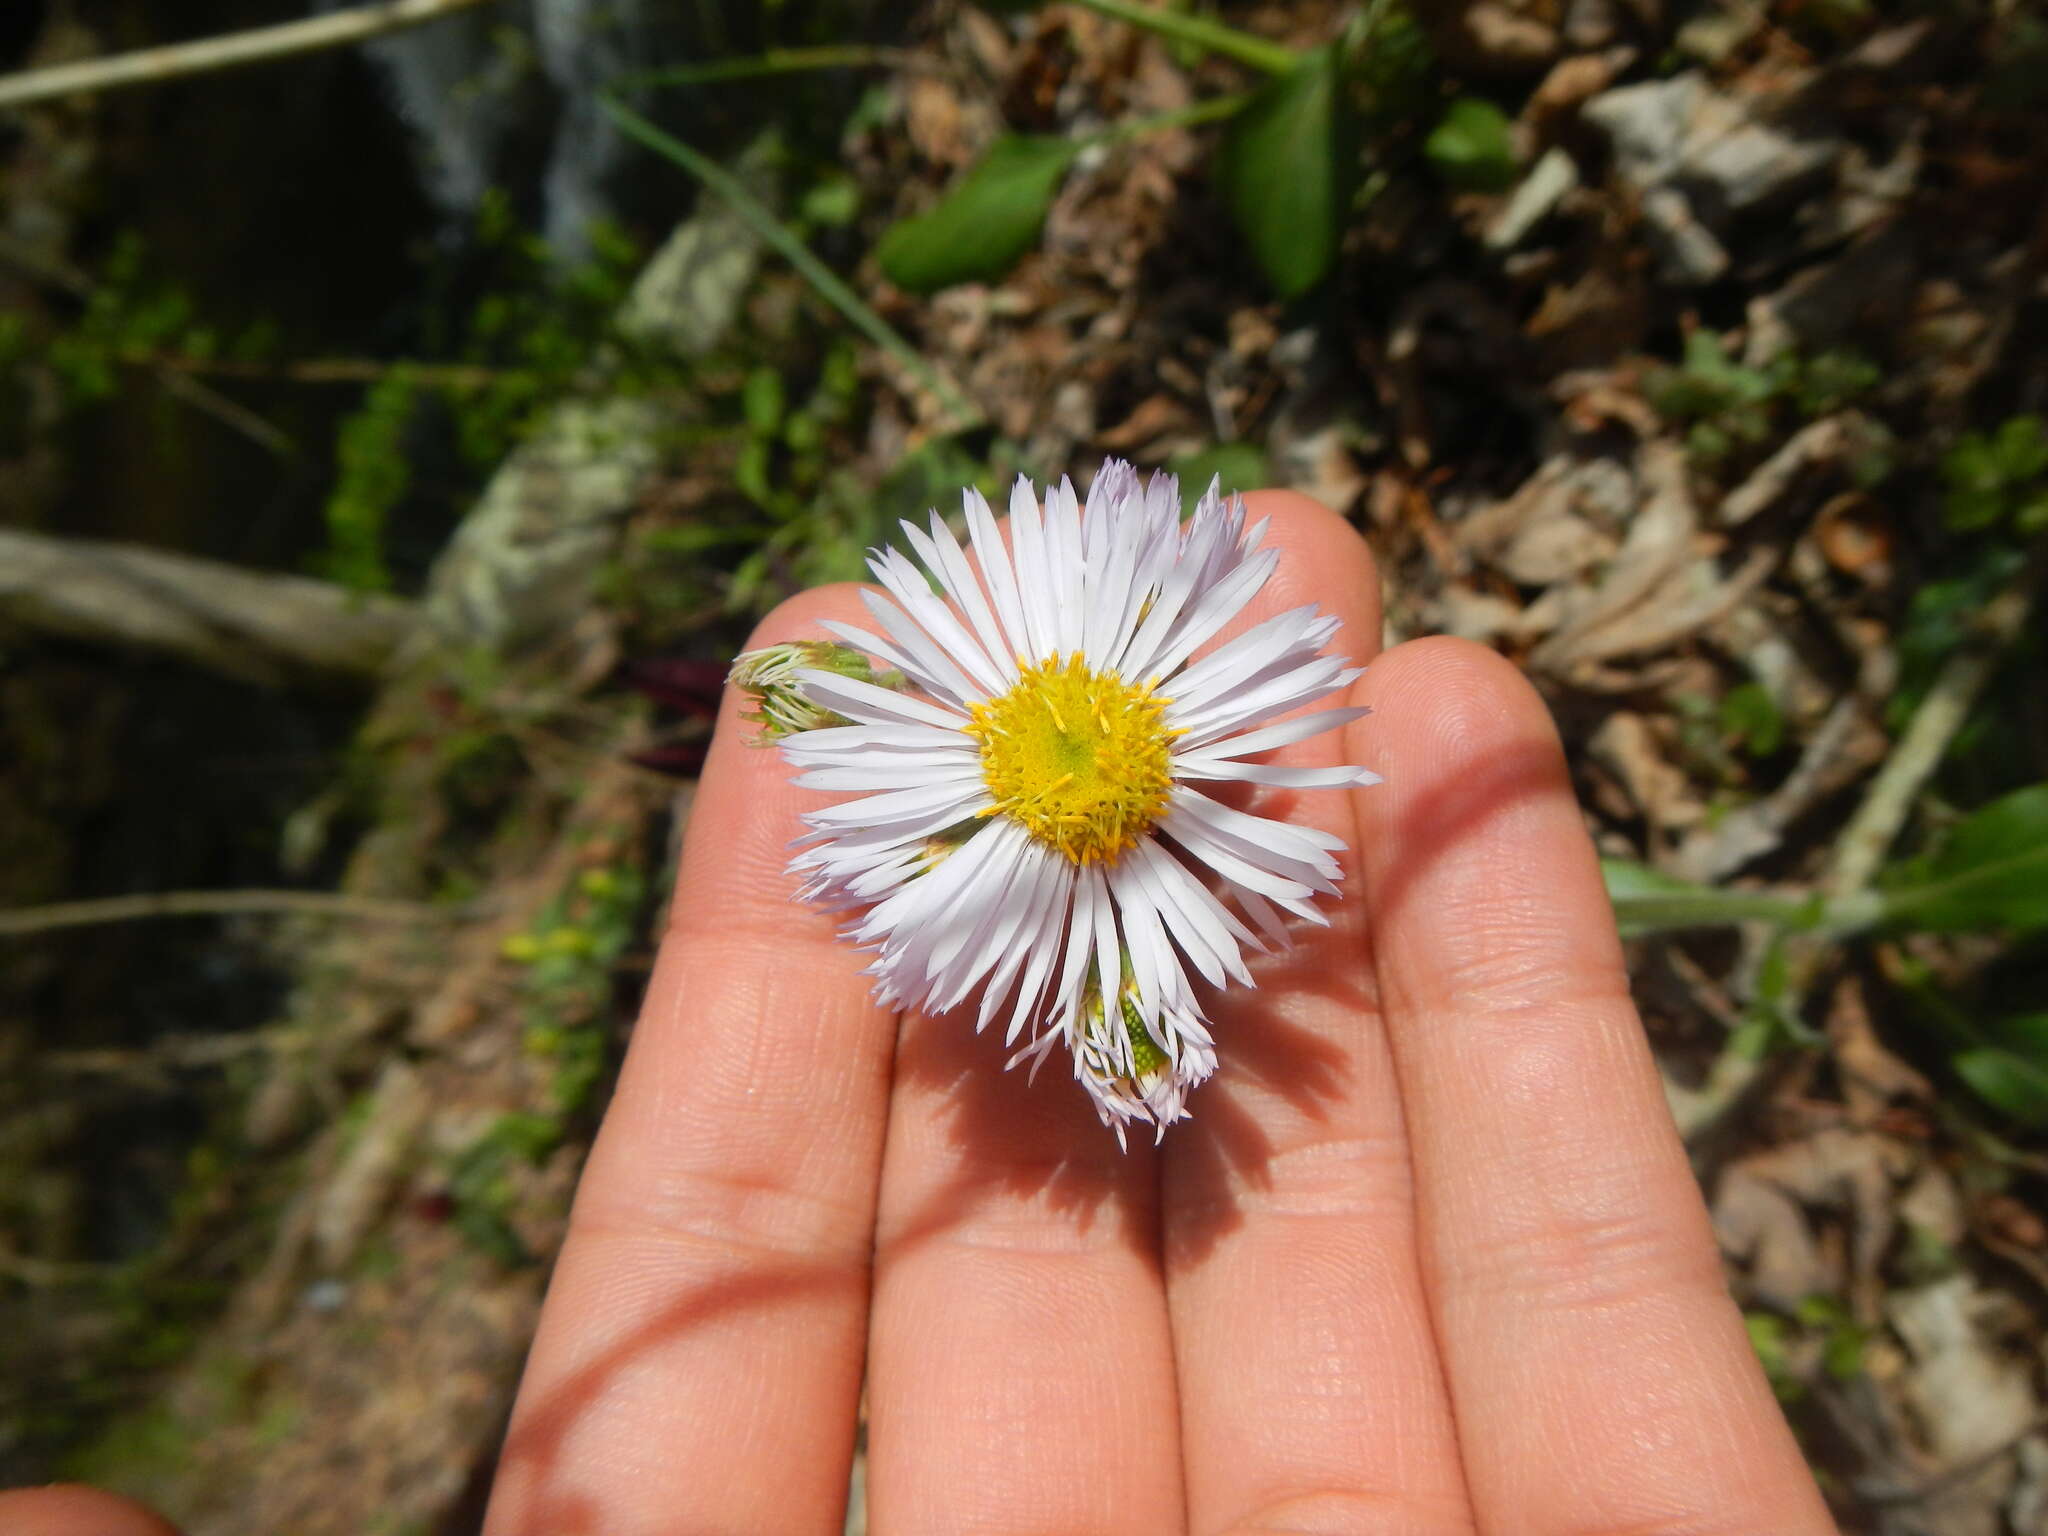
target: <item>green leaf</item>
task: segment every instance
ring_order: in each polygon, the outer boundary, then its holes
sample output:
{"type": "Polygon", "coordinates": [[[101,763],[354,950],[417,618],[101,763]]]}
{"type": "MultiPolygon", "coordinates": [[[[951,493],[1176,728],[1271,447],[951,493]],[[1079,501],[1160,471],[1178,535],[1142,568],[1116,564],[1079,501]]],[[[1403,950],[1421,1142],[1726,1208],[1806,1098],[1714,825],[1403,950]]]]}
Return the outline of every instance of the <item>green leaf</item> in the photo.
{"type": "Polygon", "coordinates": [[[1424,154],[1439,174],[1449,185],[1463,190],[1498,191],[1513,183],[1518,171],[1510,120],[1494,103],[1474,96],[1455,99],[1424,144],[1424,154]]]}
{"type": "Polygon", "coordinates": [[[1753,681],[1736,686],[1723,698],[1720,709],[1720,724],[1723,732],[1739,741],[1751,757],[1769,757],[1782,745],[1784,722],[1774,698],[1762,684],[1753,681]]]}
{"type": "Polygon", "coordinates": [[[2048,926],[2048,782],[2010,793],[1963,820],[1935,853],[1902,864],[1881,879],[1885,922],[1928,930],[1949,931],[1999,927],[2026,930],[2048,926]]]}
{"type": "Polygon", "coordinates": [[[762,366],[750,372],[744,383],[742,394],[743,415],[749,428],[756,435],[765,437],[773,434],[783,421],[786,400],[784,382],[779,372],[771,367],[762,366]]]}
{"type": "Polygon", "coordinates": [[[2048,1069],[2013,1051],[1989,1045],[1957,1052],[1950,1061],[1957,1074],[1982,1098],[2017,1121],[2033,1128],[2048,1127],[2048,1069]]]}
{"type": "Polygon", "coordinates": [[[996,140],[982,158],[937,205],[920,215],[897,222],[884,233],[875,252],[884,273],[898,286],[913,293],[928,294],[960,282],[1000,279],[1037,240],[1052,199],[1080,146],[1067,138],[1010,136],[996,140]]]}
{"type": "Polygon", "coordinates": [[[1340,83],[1338,50],[1331,45],[1304,55],[1294,69],[1263,86],[1229,126],[1218,151],[1213,172],[1226,207],[1263,273],[1281,298],[1295,298],[1321,281],[1334,263],[1352,197],[1356,168],[1349,107],[1340,83]]]}
{"type": "Polygon", "coordinates": [[[1867,1338],[1866,1331],[1850,1322],[1832,1328],[1826,1336],[1822,1359],[1823,1367],[1836,1382],[1848,1382],[1863,1373],[1867,1338]]]}
{"type": "Polygon", "coordinates": [[[1179,478],[1184,515],[1189,515],[1213,479],[1220,482],[1219,488],[1223,495],[1260,489],[1268,485],[1270,473],[1267,457],[1258,445],[1242,442],[1226,442],[1170,459],[1165,467],[1179,478]]]}
{"type": "Polygon", "coordinates": [[[1994,451],[2005,481],[2009,484],[2021,483],[2048,469],[2048,433],[2039,417],[2027,415],[2010,418],[1998,429],[1993,441],[1994,451]]]}
{"type": "Polygon", "coordinates": [[[1988,1033],[1996,1043],[2048,1069],[2048,1011],[2003,1017],[1988,1026],[1988,1033]]]}
{"type": "Polygon", "coordinates": [[[1961,532],[1973,531],[1992,526],[2004,515],[2007,503],[2004,488],[1959,487],[1951,490],[1944,502],[1944,521],[1950,529],[1961,532]]]}
{"type": "Polygon", "coordinates": [[[832,227],[842,227],[852,222],[859,212],[860,200],[859,184],[850,176],[842,173],[828,176],[804,193],[800,202],[800,213],[807,221],[832,227]]]}

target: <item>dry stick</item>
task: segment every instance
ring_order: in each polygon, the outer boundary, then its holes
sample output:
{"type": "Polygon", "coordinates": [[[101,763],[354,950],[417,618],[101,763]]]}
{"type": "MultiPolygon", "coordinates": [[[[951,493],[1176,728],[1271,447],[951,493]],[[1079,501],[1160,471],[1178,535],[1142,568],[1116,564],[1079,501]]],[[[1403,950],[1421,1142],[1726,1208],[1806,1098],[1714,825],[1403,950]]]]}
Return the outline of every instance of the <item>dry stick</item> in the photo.
{"type": "MultiPolygon", "coordinates": [[[[482,364],[440,363],[360,357],[331,357],[272,363],[234,359],[204,358],[178,353],[121,354],[121,360],[158,368],[183,376],[201,376],[314,385],[354,385],[378,382],[402,367],[414,381],[426,388],[481,389],[508,375],[508,369],[482,364]]],[[[577,387],[594,388],[601,382],[596,371],[576,375],[577,387]]]]}
{"type": "Polygon", "coordinates": [[[2048,1429],[2048,1414],[2041,1414],[1999,1442],[1916,1485],[1908,1487],[1884,1485],[1857,1488],[1858,1497],[1867,1504],[1891,1507],[1930,1500],[1968,1481],[2014,1451],[2027,1440],[2048,1429]]]}
{"type": "Polygon", "coordinates": [[[0,909],[0,937],[16,937],[75,927],[168,917],[246,915],[295,915],[392,922],[452,921],[464,915],[461,911],[417,902],[371,898],[331,892],[264,889],[154,893],[59,903],[27,908],[0,909]]]}
{"type": "Polygon", "coordinates": [[[1869,887],[1905,820],[1921,787],[1939,764],[2006,651],[2024,629],[2040,573],[2038,560],[2030,578],[1994,598],[1981,614],[1972,641],[1945,666],[1838,841],[1822,889],[1832,900],[1854,896],[1869,887]]]}
{"type": "Polygon", "coordinates": [[[110,1263],[100,1264],[46,1260],[19,1253],[0,1245],[0,1276],[31,1287],[46,1288],[87,1280],[99,1275],[112,1272],[117,1266],[110,1263]]]}
{"type": "Polygon", "coordinates": [[[0,615],[13,623],[96,643],[167,652],[224,675],[273,687],[310,678],[375,678],[424,621],[413,603],[383,595],[355,593],[335,584],[288,574],[262,572],[165,550],[108,542],[66,539],[0,527],[0,615]]]}
{"type": "Polygon", "coordinates": [[[307,1044],[311,1034],[304,1026],[285,1026],[214,1034],[169,1036],[141,1049],[88,1049],[47,1052],[40,1057],[40,1065],[48,1071],[73,1075],[163,1079],[172,1068],[213,1067],[242,1056],[291,1050],[307,1044]]]}
{"type": "MultiPolygon", "coordinates": [[[[1946,662],[1836,844],[1818,885],[1832,909],[1843,912],[1864,897],[1918,797],[1994,673],[2003,655],[2025,628],[2048,556],[2038,552],[2022,579],[1986,606],[1966,646],[1946,662]]],[[[1713,1127],[1759,1077],[1763,1063],[1744,1053],[1724,1049],[1698,1092],[1668,1087],[1674,1115],[1688,1141],[1713,1127]]],[[[1790,1015],[1800,1011],[1833,942],[1824,935],[1788,936],[1788,981],[1783,1008],[1790,1015]]]]}
{"type": "Polygon", "coordinates": [[[18,106],[68,95],[146,84],[273,59],[339,47],[438,19],[491,0],[383,0],[372,4],[289,23],[0,77],[0,107],[18,106]]]}
{"type": "Polygon", "coordinates": [[[292,458],[297,454],[296,446],[290,437],[259,414],[224,395],[199,379],[169,366],[160,366],[155,370],[158,380],[167,392],[246,437],[278,458],[292,458]]]}
{"type": "MultiPolygon", "coordinates": [[[[293,457],[297,449],[289,437],[263,417],[190,375],[193,369],[181,369],[169,358],[141,357],[127,360],[149,367],[167,391],[281,458],[293,457]]],[[[90,300],[95,285],[83,271],[0,231],[0,260],[18,268],[33,278],[81,300],[90,300]]]]}

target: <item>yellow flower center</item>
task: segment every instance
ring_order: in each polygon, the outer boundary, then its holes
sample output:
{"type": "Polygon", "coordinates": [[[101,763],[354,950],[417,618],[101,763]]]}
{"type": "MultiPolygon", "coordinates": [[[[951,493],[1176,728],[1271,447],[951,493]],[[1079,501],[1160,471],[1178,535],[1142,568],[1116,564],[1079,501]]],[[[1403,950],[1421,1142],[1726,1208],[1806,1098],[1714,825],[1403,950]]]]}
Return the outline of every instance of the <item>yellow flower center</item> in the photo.
{"type": "Polygon", "coordinates": [[[998,698],[973,706],[969,733],[979,739],[984,780],[997,803],[984,815],[1009,814],[1036,840],[1078,864],[1112,861],[1133,846],[1165,807],[1170,791],[1170,743],[1177,733],[1164,724],[1165,699],[1155,696],[1149,683],[1133,686],[1112,673],[1091,671],[1077,655],[1023,667],[1018,684],[998,698]]]}

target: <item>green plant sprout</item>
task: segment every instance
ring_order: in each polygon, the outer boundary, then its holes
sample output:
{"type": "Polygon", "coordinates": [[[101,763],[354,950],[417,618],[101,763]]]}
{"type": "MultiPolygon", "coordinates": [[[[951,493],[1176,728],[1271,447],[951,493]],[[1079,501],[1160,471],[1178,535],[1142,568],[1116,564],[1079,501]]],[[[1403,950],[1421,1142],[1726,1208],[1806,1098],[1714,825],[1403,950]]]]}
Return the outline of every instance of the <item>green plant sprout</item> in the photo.
{"type": "Polygon", "coordinates": [[[1849,351],[1829,351],[1806,359],[1788,349],[1759,368],[1740,363],[1730,356],[1719,334],[1701,327],[1687,335],[1680,364],[1657,371],[1646,381],[1645,394],[1652,407],[1668,420],[1690,424],[1686,444],[1693,459],[1711,466],[1741,449],[1758,447],[1773,438],[1786,411],[1803,420],[1828,414],[1870,393],[1882,377],[1874,364],[1849,351]]]}

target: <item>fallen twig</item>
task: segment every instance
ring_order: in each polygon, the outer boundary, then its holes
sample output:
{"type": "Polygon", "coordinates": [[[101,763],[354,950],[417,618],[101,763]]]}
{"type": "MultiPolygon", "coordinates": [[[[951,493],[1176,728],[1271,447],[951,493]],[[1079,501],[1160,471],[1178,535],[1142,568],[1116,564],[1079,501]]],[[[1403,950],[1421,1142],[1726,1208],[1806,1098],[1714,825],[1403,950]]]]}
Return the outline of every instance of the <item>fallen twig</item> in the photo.
{"type": "Polygon", "coordinates": [[[16,107],[63,96],[141,85],[342,46],[429,22],[491,0],[380,0],[376,3],[274,26],[24,72],[0,78],[0,107],[16,107]]]}
{"type": "Polygon", "coordinates": [[[0,937],[18,937],[70,928],[169,917],[249,915],[293,915],[390,922],[452,921],[464,915],[463,911],[416,902],[364,897],[332,892],[267,889],[152,893],[49,904],[30,908],[0,909],[0,937]]]}
{"type": "Polygon", "coordinates": [[[2042,1414],[1996,1444],[1916,1485],[1904,1487],[1888,1484],[1859,1483],[1856,1494],[1867,1504],[1892,1507],[1925,1501],[1936,1497],[1970,1480],[2014,1451],[2027,1440],[2048,1429],[2048,1414],[2042,1414]]]}
{"type": "Polygon", "coordinates": [[[419,622],[415,605],[389,596],[355,593],[330,583],[297,576],[254,571],[214,561],[132,545],[63,539],[0,528],[0,614],[15,622],[78,639],[164,651],[233,678],[276,686],[304,674],[375,675],[419,622]]]}
{"type": "Polygon", "coordinates": [[[1971,640],[1946,663],[1836,844],[1821,888],[1833,899],[1861,892],[1874,878],[1927,779],[1938,766],[2008,648],[2024,630],[2044,563],[2037,558],[2025,579],[1998,596],[1983,610],[1971,640]]]}

